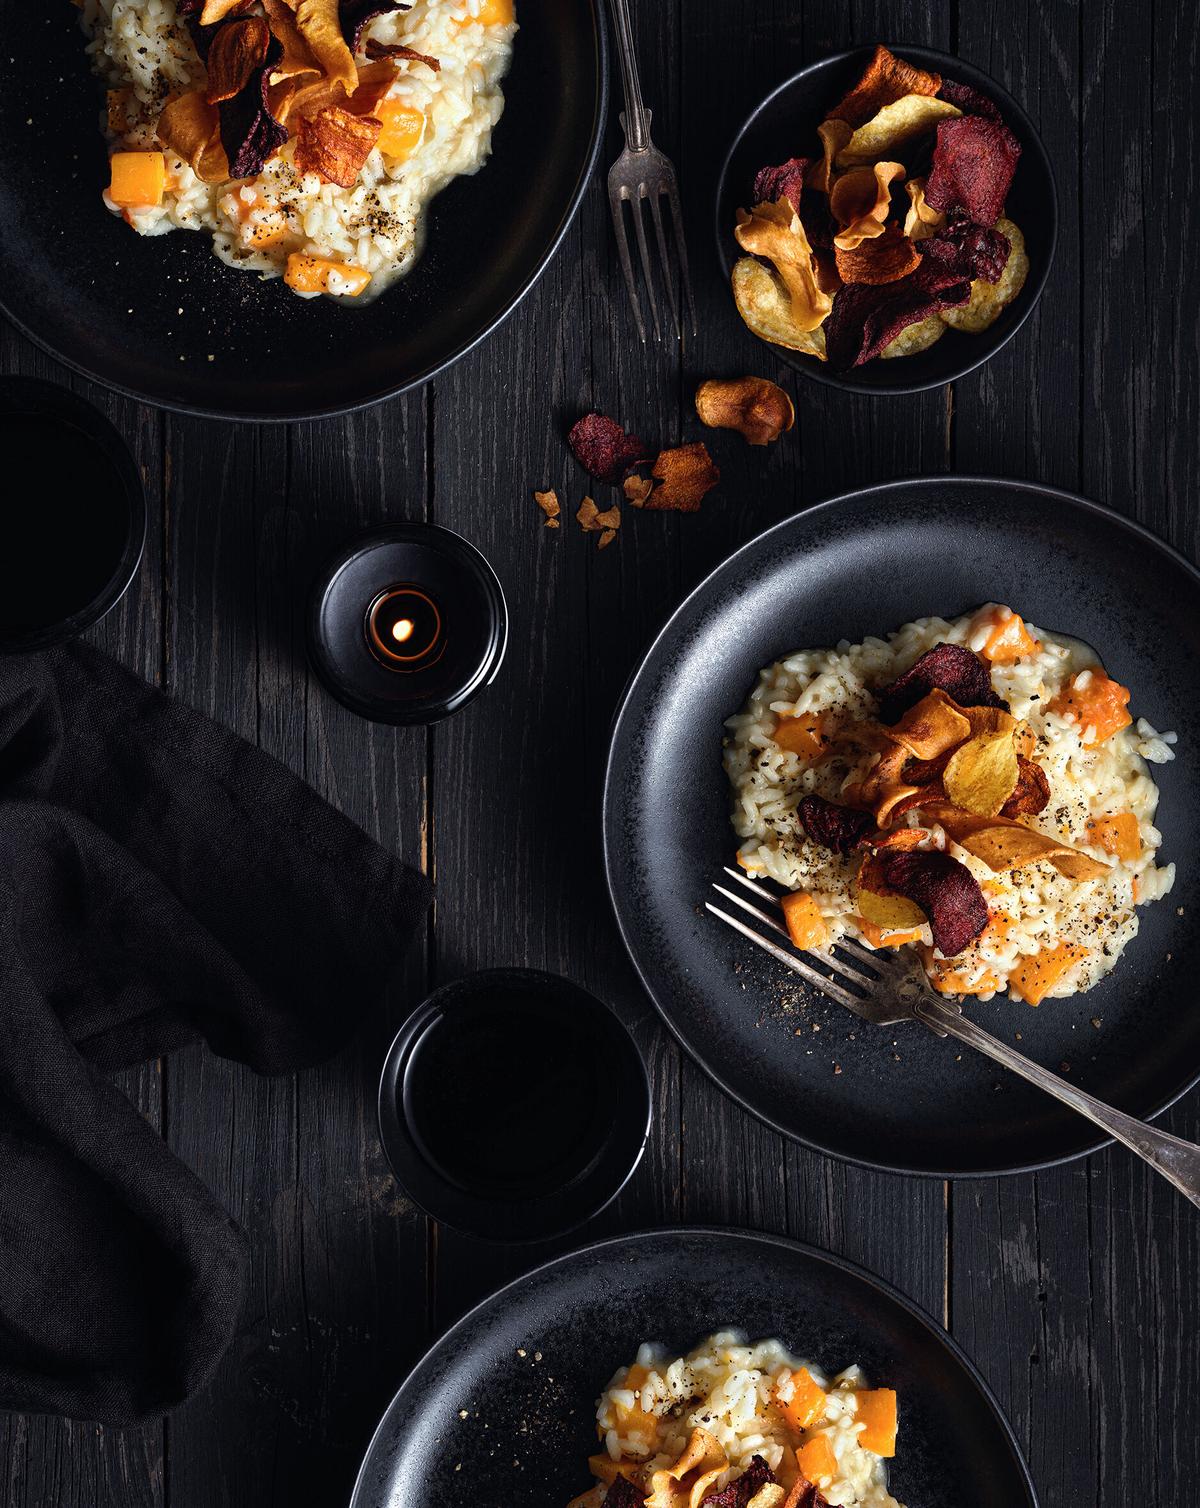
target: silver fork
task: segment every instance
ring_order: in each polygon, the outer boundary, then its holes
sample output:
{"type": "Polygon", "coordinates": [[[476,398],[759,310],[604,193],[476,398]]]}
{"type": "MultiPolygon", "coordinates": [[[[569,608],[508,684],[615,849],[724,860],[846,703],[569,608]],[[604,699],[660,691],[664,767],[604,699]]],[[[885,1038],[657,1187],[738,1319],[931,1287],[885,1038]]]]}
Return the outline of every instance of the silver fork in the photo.
{"type": "Polygon", "coordinates": [[[646,285],[656,340],[662,341],[662,336],[642,203],[648,204],[657,243],[668,308],[677,339],[682,339],[659,200],[666,197],[670,210],[684,296],[693,335],[697,329],[676,173],[669,159],[653,145],[650,133],[652,114],[644,105],[637,70],[629,0],[610,0],[615,22],[626,108],[620,117],[627,144],[609,172],[608,189],[620,262],[633,308],[640,339],[645,342],[646,334],[629,247],[624,214],[625,201],[630,202],[644,280],[646,285]]]}
{"type": "Polygon", "coordinates": [[[961,1007],[932,989],[919,962],[908,949],[874,950],[846,937],[834,945],[834,952],[802,955],[794,951],[786,928],[774,913],[782,911],[778,897],[734,867],[723,871],[756,897],[758,904],[716,882],[713,889],[785,941],[786,948],[709,901],[705,908],[832,999],[874,1025],[887,1026],[913,1018],[943,1037],[948,1035],[990,1057],[1088,1118],[1158,1171],[1195,1205],[1200,1206],[1200,1148],[1118,1111],[1069,1084],[988,1033],[963,1014],[961,1007]]]}

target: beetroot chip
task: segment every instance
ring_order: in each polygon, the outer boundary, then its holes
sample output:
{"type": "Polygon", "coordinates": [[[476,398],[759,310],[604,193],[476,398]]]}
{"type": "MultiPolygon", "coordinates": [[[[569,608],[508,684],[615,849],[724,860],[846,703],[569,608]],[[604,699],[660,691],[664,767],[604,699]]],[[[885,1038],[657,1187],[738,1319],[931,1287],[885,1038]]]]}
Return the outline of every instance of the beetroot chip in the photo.
{"type": "Polygon", "coordinates": [[[943,211],[962,210],[971,221],[992,228],[1002,212],[1021,152],[1020,143],[1004,123],[974,114],[941,121],[938,125],[931,169],[925,189],[925,201],[931,208],[943,211]]]}
{"type": "Polygon", "coordinates": [[[975,654],[964,646],[940,643],[919,657],[912,667],[893,682],[876,693],[880,706],[880,721],[890,726],[898,722],[905,712],[933,690],[940,689],[961,707],[994,707],[1007,710],[1007,705],[993,691],[988,666],[975,654]]]}
{"type": "Polygon", "coordinates": [[[271,73],[283,53],[282,44],[272,35],[263,63],[235,96],[219,103],[220,138],[229,162],[231,179],[247,178],[259,173],[272,153],[288,140],[289,132],[271,113],[268,100],[268,86],[271,73]]]}
{"type": "Polygon", "coordinates": [[[1008,238],[996,229],[977,224],[962,216],[953,216],[937,234],[916,243],[921,254],[932,258],[954,275],[974,280],[981,279],[993,284],[999,281],[1007,263],[1011,248],[1008,238]]]}
{"type": "Polygon", "coordinates": [[[627,433],[612,419],[597,412],[591,412],[580,418],[569,431],[568,442],[578,462],[597,479],[618,484],[636,465],[651,458],[642,442],[635,436],[627,433]]]}
{"type": "Polygon", "coordinates": [[[608,1488],[604,1501],[605,1508],[643,1508],[645,1500],[644,1495],[627,1477],[618,1475],[608,1488]]]}
{"type": "Polygon", "coordinates": [[[804,831],[815,842],[838,853],[848,853],[877,827],[872,813],[832,802],[818,795],[806,795],[798,804],[797,813],[804,831]]]}
{"type": "Polygon", "coordinates": [[[763,1458],[756,1454],[741,1475],[721,1491],[707,1495],[701,1502],[700,1508],[747,1508],[754,1496],[765,1486],[775,1482],[773,1473],[763,1458]]]}
{"type": "Polygon", "coordinates": [[[752,191],[753,204],[772,203],[785,198],[799,213],[801,196],[805,188],[805,176],[811,164],[810,159],[794,157],[779,165],[761,168],[755,176],[752,191]]]}
{"type": "Polygon", "coordinates": [[[825,325],[827,358],[833,370],[845,371],[877,356],[902,330],[942,309],[966,303],[970,296],[970,282],[932,260],[923,259],[921,265],[906,277],[885,284],[850,283],[838,290],[825,325]]]}
{"type": "Polygon", "coordinates": [[[382,15],[411,9],[411,5],[397,0],[339,0],[339,18],[344,39],[353,52],[359,50],[363,31],[370,22],[382,15]]]}
{"type": "Polygon", "coordinates": [[[980,115],[999,122],[1003,120],[1001,112],[992,100],[970,86],[957,81],[943,77],[938,96],[957,107],[965,115],[980,115]]]}
{"type": "Polygon", "coordinates": [[[931,850],[912,849],[880,853],[878,857],[880,876],[889,889],[915,903],[929,917],[934,945],[947,959],[962,952],[983,932],[989,918],[987,902],[977,881],[965,866],[945,853],[931,850]]]}

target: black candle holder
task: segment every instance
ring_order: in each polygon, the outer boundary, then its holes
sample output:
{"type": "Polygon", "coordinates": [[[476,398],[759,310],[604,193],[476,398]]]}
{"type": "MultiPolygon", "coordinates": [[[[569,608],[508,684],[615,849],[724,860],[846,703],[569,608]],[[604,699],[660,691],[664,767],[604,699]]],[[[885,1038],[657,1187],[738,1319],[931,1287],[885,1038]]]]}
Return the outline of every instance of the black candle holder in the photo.
{"type": "Polygon", "coordinates": [[[308,624],[309,653],[320,680],[337,699],[361,717],[389,724],[430,724],[458,711],[496,677],[507,642],[507,609],[500,582],[482,554],[461,536],[440,526],[413,522],[378,527],[354,539],[327,564],[312,587],[308,624]]]}

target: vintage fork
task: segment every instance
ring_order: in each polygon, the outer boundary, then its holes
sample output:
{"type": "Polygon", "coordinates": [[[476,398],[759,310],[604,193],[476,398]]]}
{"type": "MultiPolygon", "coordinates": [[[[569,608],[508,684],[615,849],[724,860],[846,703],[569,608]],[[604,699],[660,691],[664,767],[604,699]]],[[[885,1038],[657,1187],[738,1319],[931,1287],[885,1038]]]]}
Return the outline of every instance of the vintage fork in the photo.
{"type": "Polygon", "coordinates": [[[782,909],[778,898],[739,870],[727,867],[724,872],[756,897],[761,906],[716,882],[713,889],[786,941],[787,949],[709,901],[705,908],[812,985],[871,1024],[883,1026],[914,1018],[941,1036],[949,1035],[992,1058],[1088,1118],[1158,1171],[1195,1204],[1200,1207],[1200,1148],[1126,1115],[1065,1082],[982,1029],[962,1013],[961,1007],[931,989],[918,960],[906,949],[874,950],[845,937],[833,946],[838,951],[803,957],[794,952],[786,929],[773,913],[782,909]]]}
{"type": "Polygon", "coordinates": [[[652,114],[644,105],[637,71],[629,0],[610,0],[614,16],[626,107],[620,118],[627,144],[609,172],[608,188],[618,251],[640,338],[645,343],[646,334],[629,247],[624,214],[625,201],[630,202],[643,275],[648,294],[655,339],[661,341],[662,336],[642,203],[648,206],[655,233],[668,308],[677,339],[682,338],[659,200],[667,198],[679,262],[681,281],[693,335],[697,329],[676,173],[669,159],[653,145],[650,133],[652,114]]]}

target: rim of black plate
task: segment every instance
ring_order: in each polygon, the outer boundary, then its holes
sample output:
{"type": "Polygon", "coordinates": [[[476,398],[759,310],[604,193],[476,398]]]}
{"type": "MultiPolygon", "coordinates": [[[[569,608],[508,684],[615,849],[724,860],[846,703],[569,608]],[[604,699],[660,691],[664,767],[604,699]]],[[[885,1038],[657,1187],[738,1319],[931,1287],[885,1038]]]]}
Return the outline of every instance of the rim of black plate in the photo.
{"type": "MultiPolygon", "coordinates": [[[[738,1106],[786,1140],[847,1164],[908,1177],[946,1181],[991,1179],[1039,1172],[1084,1158],[1114,1143],[1114,1138],[1097,1130],[1092,1140],[1064,1155],[988,1169],[941,1170],[864,1158],[824,1144],[816,1135],[803,1135],[786,1127],[758,1109],[725,1082],[718,1070],[701,1059],[669,1016],[648,979],[631,942],[618,902],[609,839],[609,809],[615,803],[614,760],[628,706],[650,663],[677,623],[732,563],[773,536],[794,527],[799,521],[863,498],[950,482],[975,489],[1020,487],[1041,495],[1049,502],[1064,504],[1113,524],[1184,570],[1200,593],[1200,567],[1145,526],[1106,505],[1067,490],[1032,481],[986,475],[949,473],[938,476],[909,476],[857,489],[815,502],[756,535],[728,555],[687,594],[656,633],[627,684],[614,718],[606,762],[601,808],[601,838],[606,886],[620,936],[644,990],[673,1038],[709,1079],[738,1106]]],[[[1149,1122],[1163,1114],[1200,1083],[1200,1062],[1180,1087],[1142,1115],[1149,1122]]]]}
{"type": "Polygon", "coordinates": [[[557,1266],[585,1257],[603,1254],[607,1249],[664,1238],[688,1238],[700,1236],[749,1241],[778,1248],[837,1269],[856,1279],[911,1315],[966,1373],[993,1415],[1022,1478],[1032,1508],[1040,1508],[1033,1478],[1012,1426],[991,1386],[951,1333],[923,1307],[880,1276],[835,1253],[787,1236],[742,1227],[673,1224],[657,1228],[646,1228],[597,1240],[542,1262],[485,1296],[437,1337],[414,1364],[385,1409],[365,1451],[350,1498],[349,1508],[367,1508],[359,1499],[360,1489],[393,1409],[402,1397],[419,1385],[419,1374],[451,1337],[465,1330],[485,1311],[557,1266]]]}

